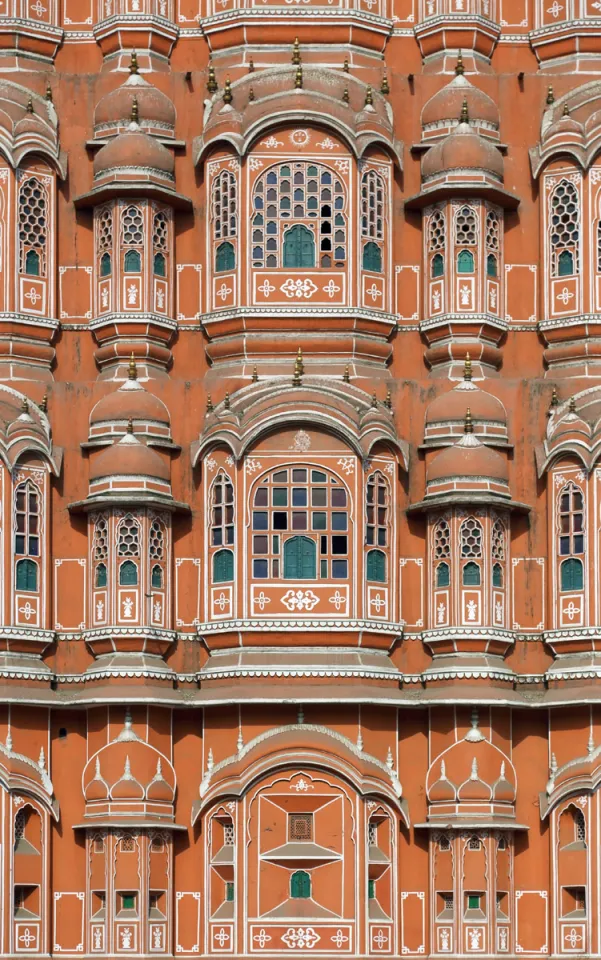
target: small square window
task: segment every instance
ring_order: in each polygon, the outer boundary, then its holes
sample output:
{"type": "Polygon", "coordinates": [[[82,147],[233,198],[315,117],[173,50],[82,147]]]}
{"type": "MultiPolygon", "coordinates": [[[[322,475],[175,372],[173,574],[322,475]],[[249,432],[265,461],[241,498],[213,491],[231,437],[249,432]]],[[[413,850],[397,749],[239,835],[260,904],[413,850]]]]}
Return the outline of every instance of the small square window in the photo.
{"type": "Polygon", "coordinates": [[[129,911],[135,911],[136,907],[136,893],[120,893],[121,901],[121,909],[129,911]]]}
{"type": "Polygon", "coordinates": [[[476,894],[470,893],[467,897],[467,906],[468,910],[479,910],[481,903],[481,894],[476,894]]]}
{"type": "Polygon", "coordinates": [[[268,514],[264,512],[253,511],[253,530],[268,530],[268,514]]]}
{"type": "Polygon", "coordinates": [[[325,512],[312,512],[312,530],[323,530],[327,529],[327,516],[325,512]]]}
{"type": "Polygon", "coordinates": [[[258,579],[266,579],[268,576],[268,561],[265,559],[255,559],[253,562],[253,576],[258,579]]]}
{"type": "Polygon", "coordinates": [[[332,515],[332,530],[339,531],[343,531],[347,529],[347,514],[342,512],[334,512],[332,515]]]}
{"type": "Polygon", "coordinates": [[[308,515],[306,511],[293,511],[292,518],[292,529],[297,530],[306,530],[308,521],[308,515]]]}
{"type": "Polygon", "coordinates": [[[323,507],[327,506],[327,488],[313,488],[311,492],[311,505],[314,507],[323,507]]]}
{"type": "Polygon", "coordinates": [[[284,512],[273,512],[273,530],[288,530],[288,515],[284,512]]]}
{"type": "Polygon", "coordinates": [[[347,554],[348,550],[348,540],[347,536],[341,536],[332,536],[332,554],[337,555],[341,555],[347,554]]]}
{"type": "Polygon", "coordinates": [[[265,534],[265,536],[253,536],[253,552],[256,554],[268,554],[268,538],[265,534]]]}
{"type": "Polygon", "coordinates": [[[337,579],[346,579],[348,575],[348,562],[345,560],[332,560],[332,578],[337,579]]]}
{"type": "Polygon", "coordinates": [[[307,469],[297,468],[292,470],[292,483],[307,483],[307,469]]]}
{"type": "Polygon", "coordinates": [[[312,470],[311,479],[313,483],[327,483],[327,477],[325,473],[316,470],[312,470]]]}
{"type": "Polygon", "coordinates": [[[294,488],[292,491],[292,505],[295,507],[306,507],[308,504],[308,492],[306,488],[294,488]]]}
{"type": "Polygon", "coordinates": [[[288,488],[280,488],[276,487],[273,490],[272,498],[273,496],[273,507],[284,507],[288,506],[288,488]]]}
{"type": "Polygon", "coordinates": [[[332,491],[332,507],[346,507],[347,503],[347,498],[345,489],[340,488],[332,491]]]}

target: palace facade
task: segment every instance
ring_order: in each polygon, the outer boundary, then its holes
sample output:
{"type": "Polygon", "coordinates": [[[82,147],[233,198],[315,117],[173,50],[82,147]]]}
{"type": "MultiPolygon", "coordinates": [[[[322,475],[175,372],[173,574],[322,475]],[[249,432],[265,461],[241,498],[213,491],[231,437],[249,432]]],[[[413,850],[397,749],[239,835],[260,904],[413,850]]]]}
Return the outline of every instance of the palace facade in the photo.
{"type": "Polygon", "coordinates": [[[601,3],[587,0],[0,0],[0,953],[3,957],[360,958],[601,956],[601,3]]]}

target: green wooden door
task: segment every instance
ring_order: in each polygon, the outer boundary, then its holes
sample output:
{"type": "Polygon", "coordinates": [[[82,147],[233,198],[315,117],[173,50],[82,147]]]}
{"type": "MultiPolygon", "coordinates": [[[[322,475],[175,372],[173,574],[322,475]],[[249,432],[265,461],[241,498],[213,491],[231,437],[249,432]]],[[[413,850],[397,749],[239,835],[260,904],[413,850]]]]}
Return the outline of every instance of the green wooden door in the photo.
{"type": "Polygon", "coordinates": [[[287,231],[284,238],[283,255],[283,266],[290,268],[313,268],[315,265],[315,245],[314,236],[308,228],[301,224],[297,224],[287,231]]]}
{"type": "Polygon", "coordinates": [[[298,871],[291,875],[290,893],[292,898],[297,898],[301,899],[310,898],[311,894],[311,882],[310,875],[304,871],[298,871]]]}
{"type": "Polygon", "coordinates": [[[288,579],[316,579],[316,543],[308,537],[298,536],[287,540],[284,545],[284,577],[288,579]]]}

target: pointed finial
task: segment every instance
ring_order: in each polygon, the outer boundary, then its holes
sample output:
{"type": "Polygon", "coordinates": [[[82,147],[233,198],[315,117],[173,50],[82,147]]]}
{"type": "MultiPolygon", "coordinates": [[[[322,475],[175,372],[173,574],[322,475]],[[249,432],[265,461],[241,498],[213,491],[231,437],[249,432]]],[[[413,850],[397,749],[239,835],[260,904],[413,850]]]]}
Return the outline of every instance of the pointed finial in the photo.
{"type": "Polygon", "coordinates": [[[567,102],[565,102],[563,108],[563,116],[566,117],[570,115],[570,111],[569,106],[567,102]]]}
{"type": "Polygon", "coordinates": [[[24,397],[21,404],[21,412],[25,414],[29,414],[29,404],[28,399],[24,397]]]}
{"type": "Polygon", "coordinates": [[[387,391],[386,397],[384,401],[384,405],[387,409],[391,410],[392,408],[392,404],[391,393],[389,389],[387,391]]]}
{"type": "Polygon", "coordinates": [[[345,87],[343,91],[342,99],[345,104],[349,104],[350,100],[349,92],[348,87],[345,87]]]}
{"type": "Polygon", "coordinates": [[[373,106],[373,97],[372,90],[371,86],[367,86],[365,98],[365,106],[373,106]]]}
{"type": "Polygon", "coordinates": [[[206,84],[207,90],[210,94],[214,94],[218,90],[218,86],[214,67],[212,62],[209,62],[207,83],[206,84]]]}
{"type": "Polygon", "coordinates": [[[130,65],[130,74],[138,74],[139,70],[138,65],[137,53],[135,49],[131,52],[130,65]]]}
{"type": "Polygon", "coordinates": [[[372,394],[371,403],[371,408],[377,408],[378,406],[378,402],[376,393],[375,392],[372,394]]]}
{"type": "Polygon", "coordinates": [[[248,68],[248,72],[251,73],[255,70],[253,58],[251,57],[249,60],[248,68]]]}
{"type": "Polygon", "coordinates": [[[501,762],[500,769],[500,779],[505,779],[505,775],[506,769],[505,761],[504,760],[501,762]]]}
{"type": "Polygon", "coordinates": [[[132,779],[131,772],[131,765],[129,755],[127,755],[125,759],[124,769],[124,773],[123,778],[126,779],[132,779]]]}
{"type": "Polygon", "coordinates": [[[130,708],[126,707],[125,711],[124,722],[124,730],[130,733],[132,729],[133,725],[132,717],[130,708]]]}
{"type": "Polygon", "coordinates": [[[128,378],[131,380],[137,380],[137,369],[135,357],[132,351],[130,358],[128,368],[128,378]]]}
{"type": "Polygon", "coordinates": [[[100,760],[99,756],[96,757],[95,768],[95,779],[100,779],[101,777],[100,760]]]}
{"type": "Polygon", "coordinates": [[[233,96],[231,90],[231,82],[229,77],[226,79],[224,87],[223,100],[225,104],[232,104],[233,96]]]}
{"type": "Polygon", "coordinates": [[[349,62],[348,57],[345,57],[343,65],[343,68],[344,72],[348,73],[350,68],[349,67],[349,62]]]}
{"type": "Polygon", "coordinates": [[[348,363],[345,367],[342,379],[346,383],[350,383],[350,375],[348,363]]]}
{"type": "Polygon", "coordinates": [[[463,100],[460,117],[460,123],[469,123],[469,114],[468,107],[467,98],[464,98],[463,100]]]}
{"type": "Polygon", "coordinates": [[[253,383],[254,383],[258,382],[259,378],[256,365],[253,368],[252,376],[251,379],[253,383]]]}
{"type": "Polygon", "coordinates": [[[555,753],[552,753],[550,767],[551,778],[554,779],[558,769],[558,765],[555,753]]]}
{"type": "Polygon", "coordinates": [[[297,724],[302,725],[300,724],[304,724],[305,720],[304,712],[302,704],[299,704],[297,714],[297,724]]]}
{"type": "Polygon", "coordinates": [[[139,109],[138,100],[136,96],[134,96],[132,101],[131,110],[131,122],[137,124],[139,121],[139,109]]]}
{"type": "Polygon", "coordinates": [[[550,408],[558,407],[559,403],[559,399],[557,389],[554,385],[550,402],[550,408]]]}
{"type": "Polygon", "coordinates": [[[447,779],[446,774],[446,764],[444,758],[442,761],[441,759],[440,770],[440,779],[445,780],[447,779]]]}
{"type": "Polygon", "coordinates": [[[471,411],[469,407],[466,410],[464,422],[464,434],[473,434],[473,425],[471,411]]]}
{"type": "Polygon", "coordinates": [[[239,753],[243,750],[244,744],[244,742],[242,734],[242,730],[240,727],[239,730],[237,740],[237,752],[239,753]]]}
{"type": "Polygon", "coordinates": [[[224,409],[229,410],[230,408],[230,399],[229,392],[226,392],[224,400],[224,409]]]}
{"type": "Polygon", "coordinates": [[[464,381],[472,381],[472,364],[469,352],[466,352],[464,364],[464,368],[463,377],[464,381]]]}
{"type": "Polygon", "coordinates": [[[390,89],[388,80],[386,72],[384,74],[381,82],[380,91],[384,96],[390,93],[390,89]]]}
{"type": "Polygon", "coordinates": [[[157,758],[157,765],[155,777],[158,779],[162,778],[162,766],[161,757],[157,758]]]}
{"type": "Polygon", "coordinates": [[[209,748],[209,750],[207,760],[207,766],[208,772],[212,770],[214,765],[214,761],[212,748],[209,748]]]}
{"type": "Polygon", "coordinates": [[[7,733],[6,740],[6,748],[9,753],[12,752],[13,743],[10,728],[7,733]]]}
{"type": "Polygon", "coordinates": [[[292,65],[299,65],[301,62],[300,46],[299,41],[297,36],[294,41],[292,55],[292,65]]]}
{"type": "Polygon", "coordinates": [[[41,746],[38,764],[41,770],[45,770],[45,754],[43,746],[41,746]]]}
{"type": "Polygon", "coordinates": [[[214,408],[211,397],[210,393],[208,396],[207,394],[206,408],[206,412],[209,413],[213,412],[214,408]]]}
{"type": "Polygon", "coordinates": [[[472,760],[470,778],[472,780],[479,780],[478,769],[478,764],[475,756],[472,760]]]}
{"type": "Polygon", "coordinates": [[[455,75],[460,76],[464,74],[464,66],[461,49],[459,50],[455,67],[455,75]]]}
{"type": "Polygon", "coordinates": [[[575,397],[571,396],[569,400],[569,413],[571,414],[575,414],[576,412],[576,404],[575,397]]]}
{"type": "Polygon", "coordinates": [[[591,731],[588,741],[587,746],[588,754],[591,755],[594,753],[595,749],[594,739],[591,731]]]}
{"type": "Polygon", "coordinates": [[[46,90],[45,99],[49,102],[53,103],[53,94],[52,89],[49,83],[47,83],[46,90]]]}
{"type": "Polygon", "coordinates": [[[250,86],[248,96],[248,102],[252,102],[255,101],[255,97],[253,88],[254,87],[250,86]]]}
{"type": "Polygon", "coordinates": [[[48,409],[48,395],[46,392],[43,397],[39,407],[42,412],[46,413],[48,409]]]}
{"type": "Polygon", "coordinates": [[[304,372],[304,367],[301,348],[299,346],[297,356],[295,361],[294,370],[293,381],[293,385],[297,386],[301,385],[302,379],[304,372]]]}
{"type": "Polygon", "coordinates": [[[127,433],[131,435],[132,433],[133,435],[133,423],[132,418],[128,419],[127,429],[127,433]]]}
{"type": "Polygon", "coordinates": [[[297,67],[295,75],[294,88],[297,89],[301,89],[303,86],[303,79],[302,68],[300,64],[297,67]]]}
{"type": "Polygon", "coordinates": [[[483,741],[485,738],[479,727],[479,716],[478,709],[474,707],[471,714],[471,727],[464,739],[469,742],[475,743],[483,741]]]}
{"type": "Polygon", "coordinates": [[[392,751],[390,745],[388,748],[386,760],[386,765],[389,770],[392,770],[393,766],[393,756],[392,751]]]}
{"type": "Polygon", "coordinates": [[[31,95],[28,99],[26,110],[27,110],[27,113],[32,114],[34,113],[33,101],[31,95]]]}
{"type": "Polygon", "coordinates": [[[550,84],[548,87],[546,101],[547,105],[553,105],[555,101],[554,93],[553,88],[550,84]]]}
{"type": "Polygon", "coordinates": [[[357,735],[357,739],[356,743],[357,749],[361,752],[363,751],[363,747],[364,745],[361,728],[359,727],[357,735]]]}

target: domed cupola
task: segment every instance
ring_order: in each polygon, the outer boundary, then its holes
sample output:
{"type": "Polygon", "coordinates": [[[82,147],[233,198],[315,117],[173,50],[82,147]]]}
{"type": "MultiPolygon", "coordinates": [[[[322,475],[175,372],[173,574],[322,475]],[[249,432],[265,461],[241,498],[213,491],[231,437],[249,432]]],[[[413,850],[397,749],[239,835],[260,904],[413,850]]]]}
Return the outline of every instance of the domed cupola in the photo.
{"type": "Polygon", "coordinates": [[[101,98],[96,106],[94,114],[94,139],[98,141],[125,132],[131,122],[132,111],[136,105],[139,125],[142,131],[161,139],[173,140],[175,136],[176,111],[173,103],[167,95],[147,81],[138,71],[137,56],[133,55],[129,77],[125,82],[101,98]]]}
{"type": "Polygon", "coordinates": [[[170,469],[168,463],[157,453],[152,450],[133,433],[133,425],[130,419],[126,432],[117,443],[113,444],[95,456],[90,468],[90,488],[89,499],[115,494],[119,498],[148,493],[155,499],[165,499],[171,502],[170,469]]]}
{"type": "Polygon", "coordinates": [[[129,375],[117,391],[112,391],[97,402],[90,415],[90,426],[88,442],[85,447],[90,448],[122,436],[126,431],[128,422],[131,421],[136,435],[145,439],[148,444],[175,449],[171,436],[170,415],[166,406],[160,399],[146,389],[138,379],[136,361],[132,354],[129,363],[129,375]]]}
{"type": "Polygon", "coordinates": [[[457,64],[455,77],[428,100],[422,110],[421,118],[422,130],[422,144],[444,137],[457,127],[463,104],[467,104],[470,125],[475,132],[498,143],[500,117],[498,108],[493,99],[469,81],[463,74],[463,66],[461,61],[457,64]]]}
{"type": "Polygon", "coordinates": [[[466,406],[469,406],[474,434],[481,442],[490,446],[508,447],[507,414],[503,403],[491,394],[480,388],[474,381],[472,375],[472,362],[468,353],[465,361],[463,379],[451,390],[442,393],[431,402],[426,411],[424,446],[429,447],[445,445],[459,439],[464,432],[464,425],[466,406]]]}
{"type": "Polygon", "coordinates": [[[118,135],[99,150],[94,159],[94,186],[97,187],[109,181],[120,183],[147,181],[163,188],[172,189],[174,184],[174,159],[172,153],[150,134],[144,132],[138,121],[137,102],[134,98],[131,121],[125,132],[118,135]]]}
{"type": "Polygon", "coordinates": [[[433,178],[446,173],[462,171],[466,177],[469,171],[481,171],[502,183],[503,177],[503,159],[497,147],[475,132],[468,121],[468,113],[467,100],[464,99],[460,122],[450,134],[430,149],[422,162],[422,180],[425,185],[433,178]]]}

